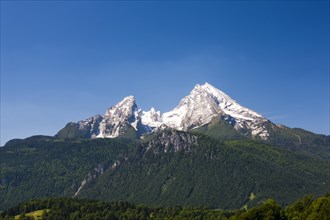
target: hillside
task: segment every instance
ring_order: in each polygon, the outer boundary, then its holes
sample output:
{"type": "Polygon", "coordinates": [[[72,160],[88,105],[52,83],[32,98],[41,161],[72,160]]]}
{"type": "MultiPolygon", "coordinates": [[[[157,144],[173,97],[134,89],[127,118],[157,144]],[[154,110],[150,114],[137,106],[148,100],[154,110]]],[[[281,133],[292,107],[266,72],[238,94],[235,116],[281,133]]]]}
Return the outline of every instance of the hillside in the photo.
{"type": "Polygon", "coordinates": [[[62,196],[95,199],[107,201],[120,200],[151,205],[177,205],[206,206],[210,208],[238,208],[245,205],[250,206],[268,198],[273,198],[281,204],[287,204],[306,194],[321,195],[327,192],[330,182],[330,169],[328,161],[309,155],[278,148],[250,140],[235,140],[221,141],[201,134],[171,130],[166,130],[146,137],[144,141],[120,138],[110,139],[69,139],[65,140],[52,137],[37,136],[22,140],[12,140],[0,149],[1,156],[0,197],[0,206],[2,210],[27,200],[45,197],[58,197],[62,196]]]}

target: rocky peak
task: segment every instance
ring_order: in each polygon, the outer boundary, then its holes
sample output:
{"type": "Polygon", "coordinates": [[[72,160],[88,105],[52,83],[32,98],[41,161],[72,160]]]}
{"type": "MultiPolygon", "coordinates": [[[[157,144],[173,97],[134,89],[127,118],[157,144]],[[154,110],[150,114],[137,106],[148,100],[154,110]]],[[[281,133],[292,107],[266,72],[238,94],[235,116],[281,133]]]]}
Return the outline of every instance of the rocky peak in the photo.
{"type": "Polygon", "coordinates": [[[126,119],[130,117],[136,110],[137,112],[137,106],[135,102],[135,97],[133,96],[128,96],[124,98],[124,99],[114,106],[110,107],[105,113],[104,117],[115,117],[119,119],[126,119]]]}
{"type": "Polygon", "coordinates": [[[172,128],[180,130],[188,130],[196,128],[211,122],[215,118],[222,118],[220,119],[230,118],[230,124],[234,126],[235,129],[239,130],[250,131],[246,133],[254,136],[258,136],[266,140],[268,136],[267,130],[263,124],[268,121],[259,114],[251,110],[240,105],[226,94],[207,83],[203,85],[197,84],[188,96],[184,97],[180,102],[178,106],[171,111],[163,114],[162,119],[163,123],[172,128]],[[223,117],[227,115],[229,117],[223,117]]]}
{"type": "Polygon", "coordinates": [[[99,133],[98,138],[113,138],[118,136],[122,134],[129,129],[129,123],[136,129],[138,122],[140,119],[140,111],[137,107],[134,96],[129,96],[124,98],[124,99],[114,106],[113,106],[106,111],[103,119],[100,124],[99,128],[100,132],[99,133]]]}
{"type": "Polygon", "coordinates": [[[180,102],[178,106],[171,111],[163,114],[162,119],[164,123],[173,128],[180,130],[186,130],[200,126],[209,122],[219,113],[219,109],[217,107],[218,103],[216,99],[203,89],[203,87],[197,84],[188,96],[184,97],[180,102]]]}
{"type": "Polygon", "coordinates": [[[148,111],[143,111],[137,107],[134,96],[127,96],[117,104],[106,110],[105,116],[95,116],[79,122],[74,125],[70,125],[68,130],[73,134],[79,133],[83,133],[82,137],[113,138],[123,134],[133,126],[138,135],[145,133],[161,130],[167,128],[186,131],[197,128],[209,123],[214,119],[220,119],[227,122],[237,130],[242,131],[245,135],[267,139],[269,135],[265,125],[269,121],[259,114],[249,109],[242,106],[223,92],[214,87],[208,83],[202,85],[196,84],[190,94],[183,98],[174,109],[161,115],[160,112],[152,108],[148,111]],[[78,126],[79,132],[76,132],[78,126]]]}

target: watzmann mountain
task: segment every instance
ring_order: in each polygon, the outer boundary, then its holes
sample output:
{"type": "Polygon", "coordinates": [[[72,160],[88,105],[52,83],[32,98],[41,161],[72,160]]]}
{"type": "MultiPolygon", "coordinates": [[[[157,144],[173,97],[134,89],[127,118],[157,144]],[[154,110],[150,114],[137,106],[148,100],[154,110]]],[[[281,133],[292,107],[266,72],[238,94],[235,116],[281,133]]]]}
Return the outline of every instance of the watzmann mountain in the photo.
{"type": "Polygon", "coordinates": [[[60,137],[65,138],[79,137],[94,138],[114,138],[124,134],[128,131],[134,129],[137,134],[140,135],[161,129],[168,128],[185,131],[192,130],[207,124],[216,119],[221,120],[229,124],[236,130],[247,136],[267,140],[270,134],[267,127],[271,122],[259,114],[249,109],[242,106],[226,94],[207,83],[203,85],[197,84],[188,96],[184,97],[177,106],[173,110],[162,114],[152,108],[149,112],[138,108],[133,96],[126,97],[122,101],[108,109],[103,116],[97,115],[75,123],[70,123],[56,135],[60,137]]]}
{"type": "Polygon", "coordinates": [[[209,84],[197,85],[173,110],[161,114],[153,108],[149,111],[139,109],[133,96],[126,97],[122,101],[106,110],[105,115],[96,115],[78,122],[70,122],[54,136],[34,136],[24,139],[12,139],[0,148],[0,210],[28,200],[47,197],[67,197],[97,199],[108,201],[123,200],[139,204],[175,206],[173,205],[206,206],[212,208],[232,208],[250,207],[272,197],[283,205],[291,202],[307,194],[318,196],[329,192],[330,184],[330,136],[320,135],[301,129],[277,125],[255,112],[241,105],[224,93],[209,84]]]}
{"type": "Polygon", "coordinates": [[[134,96],[125,97],[122,101],[108,109],[103,116],[96,115],[76,123],[70,122],[56,134],[56,137],[63,138],[104,138],[127,137],[140,138],[147,134],[160,131],[166,129],[172,129],[180,131],[189,131],[203,133],[223,140],[228,139],[238,139],[245,138],[260,141],[293,150],[305,151],[311,153],[324,157],[330,158],[330,152],[327,152],[325,146],[329,145],[329,136],[316,135],[302,129],[292,129],[280,124],[275,124],[266,118],[254,111],[242,106],[226,94],[208,83],[202,85],[197,84],[190,93],[190,94],[183,98],[175,108],[169,112],[161,113],[153,108],[149,111],[144,111],[137,106],[134,96]]]}

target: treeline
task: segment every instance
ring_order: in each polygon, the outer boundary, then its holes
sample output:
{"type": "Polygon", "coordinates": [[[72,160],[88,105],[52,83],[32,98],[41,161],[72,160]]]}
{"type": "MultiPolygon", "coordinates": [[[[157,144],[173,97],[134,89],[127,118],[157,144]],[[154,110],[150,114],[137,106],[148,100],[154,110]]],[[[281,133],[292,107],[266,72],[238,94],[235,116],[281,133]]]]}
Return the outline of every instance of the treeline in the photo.
{"type": "Polygon", "coordinates": [[[247,210],[242,209],[230,211],[208,209],[204,207],[197,208],[176,206],[177,207],[152,207],[141,205],[136,205],[126,202],[106,202],[80,199],[64,198],[54,198],[34,200],[16,206],[5,211],[0,214],[0,219],[34,219],[29,213],[39,210],[42,212],[41,218],[45,220],[78,219],[94,220],[101,219],[117,220],[142,219],[212,219],[235,220],[260,220],[264,219],[281,220],[307,219],[330,220],[330,194],[326,195],[313,200],[311,196],[307,196],[283,208],[273,200],[269,199],[263,203],[247,210]]]}

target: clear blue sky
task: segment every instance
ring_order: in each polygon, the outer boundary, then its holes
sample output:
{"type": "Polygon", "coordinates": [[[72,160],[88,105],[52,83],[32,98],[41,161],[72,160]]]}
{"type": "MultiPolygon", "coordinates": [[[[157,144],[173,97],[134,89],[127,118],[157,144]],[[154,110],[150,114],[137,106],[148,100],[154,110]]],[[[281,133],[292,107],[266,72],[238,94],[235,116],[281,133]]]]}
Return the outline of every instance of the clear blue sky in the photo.
{"type": "Polygon", "coordinates": [[[98,113],[103,114],[107,108],[129,95],[135,95],[139,107],[145,110],[154,107],[162,112],[167,111],[175,107],[181,98],[189,93],[196,83],[208,82],[225,92],[241,104],[262,114],[276,123],[280,123],[292,127],[298,127],[318,133],[329,134],[329,1],[176,1],[44,1],[1,1],[1,145],[13,138],[24,138],[36,134],[53,135],[69,121],[77,121],[98,113]]]}

